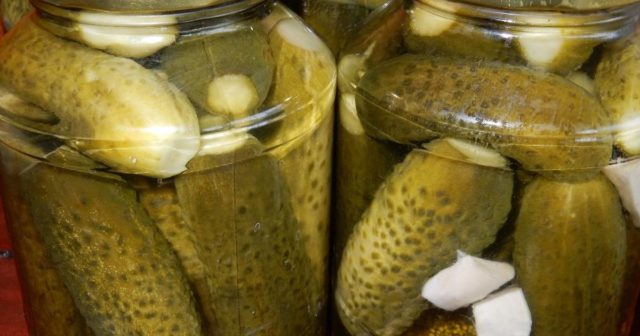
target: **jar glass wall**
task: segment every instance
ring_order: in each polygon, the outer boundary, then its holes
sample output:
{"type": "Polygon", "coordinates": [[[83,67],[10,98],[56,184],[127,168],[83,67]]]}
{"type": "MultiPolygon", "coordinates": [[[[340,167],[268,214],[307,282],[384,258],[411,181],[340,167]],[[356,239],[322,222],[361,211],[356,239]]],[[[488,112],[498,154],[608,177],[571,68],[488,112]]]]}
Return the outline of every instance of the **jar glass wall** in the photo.
{"type": "Polygon", "coordinates": [[[0,116],[3,194],[26,301],[31,333],[41,335],[322,335],[326,332],[329,187],[335,78],[333,56],[319,38],[285,7],[272,1],[239,1],[168,12],[134,9],[115,1],[109,11],[68,3],[35,2],[38,12],[24,20],[0,41],[0,116]]]}
{"type": "Polygon", "coordinates": [[[444,332],[453,335],[625,335],[638,293],[637,257],[631,241],[638,233],[637,179],[640,108],[637,97],[640,41],[636,32],[639,3],[500,1],[469,1],[421,0],[412,2],[390,1],[370,16],[362,29],[343,47],[339,61],[339,125],[337,131],[335,218],[335,307],[347,332],[353,335],[430,335],[444,332]]]}

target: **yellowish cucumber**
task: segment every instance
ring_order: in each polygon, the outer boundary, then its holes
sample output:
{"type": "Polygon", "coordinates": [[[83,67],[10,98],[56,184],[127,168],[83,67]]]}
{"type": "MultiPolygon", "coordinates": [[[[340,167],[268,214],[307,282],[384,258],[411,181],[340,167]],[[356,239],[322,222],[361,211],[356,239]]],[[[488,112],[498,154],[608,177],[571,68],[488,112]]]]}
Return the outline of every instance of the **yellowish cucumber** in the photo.
{"type": "Polygon", "coordinates": [[[489,151],[474,145],[451,139],[435,140],[424,150],[415,149],[397,166],[378,190],[371,204],[355,227],[343,253],[337,278],[336,301],[338,312],[345,327],[354,335],[371,334],[385,336],[399,335],[411,325],[430,304],[420,296],[422,287],[429,278],[455,261],[458,249],[470,254],[478,254],[493,242],[498,231],[505,222],[510,209],[513,186],[513,173],[505,166],[506,160],[496,153],[490,151],[492,160],[480,159],[489,165],[476,164],[478,157],[469,153],[489,151]]]}

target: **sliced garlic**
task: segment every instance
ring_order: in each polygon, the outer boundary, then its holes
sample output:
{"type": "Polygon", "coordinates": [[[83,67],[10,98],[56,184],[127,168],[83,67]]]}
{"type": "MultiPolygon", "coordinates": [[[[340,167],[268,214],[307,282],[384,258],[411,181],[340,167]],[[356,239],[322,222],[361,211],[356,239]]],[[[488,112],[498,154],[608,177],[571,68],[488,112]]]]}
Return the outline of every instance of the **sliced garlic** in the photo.
{"type": "Polygon", "coordinates": [[[472,306],[476,330],[478,336],[529,336],[531,332],[532,318],[522,289],[513,287],[504,290],[490,296],[472,306]]]}
{"type": "Polygon", "coordinates": [[[422,290],[422,296],[439,308],[451,311],[468,306],[473,303],[484,298],[489,294],[511,280],[515,275],[515,270],[510,264],[483,259],[467,255],[458,250],[458,259],[456,263],[449,267],[442,270],[427,281],[422,290]]]}

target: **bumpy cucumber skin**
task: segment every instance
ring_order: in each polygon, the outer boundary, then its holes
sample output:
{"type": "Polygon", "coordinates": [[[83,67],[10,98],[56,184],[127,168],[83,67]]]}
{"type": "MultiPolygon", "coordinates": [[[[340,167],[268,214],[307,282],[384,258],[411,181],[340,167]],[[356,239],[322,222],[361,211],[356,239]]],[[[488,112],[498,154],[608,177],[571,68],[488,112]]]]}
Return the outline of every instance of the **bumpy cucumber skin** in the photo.
{"type": "Polygon", "coordinates": [[[628,40],[623,43],[617,43],[610,46],[603,54],[602,59],[598,65],[594,81],[602,103],[611,113],[614,125],[618,125],[623,127],[615,137],[614,144],[627,155],[631,156],[640,154],[640,142],[638,138],[640,128],[636,119],[640,118],[640,97],[637,92],[640,87],[640,42],[637,37],[628,40]],[[631,123],[631,128],[624,126],[627,122],[631,123]]]}
{"type": "Polygon", "coordinates": [[[403,336],[475,336],[477,335],[472,318],[459,311],[453,312],[444,311],[436,308],[432,308],[425,311],[416,322],[403,336]]]}
{"type": "Polygon", "coordinates": [[[610,134],[603,132],[593,132],[611,124],[609,114],[596,99],[581,88],[562,77],[525,68],[495,63],[482,63],[416,55],[405,55],[379,65],[365,74],[359,84],[356,100],[358,112],[365,130],[373,128],[375,133],[383,133],[393,140],[401,143],[423,141],[435,134],[460,137],[489,144],[503,155],[519,161],[527,171],[536,171],[548,175],[559,175],[566,170],[575,174],[597,173],[598,169],[608,164],[612,149],[612,140],[610,134]],[[589,134],[585,140],[580,138],[581,131],[589,134]],[[415,134],[425,134],[425,139],[417,138],[415,134]]]}
{"type": "Polygon", "coordinates": [[[346,328],[354,335],[370,334],[387,336],[400,335],[429,306],[420,294],[424,282],[439,271],[455,261],[457,249],[476,255],[493,242],[499,229],[506,220],[510,209],[513,184],[513,174],[510,170],[484,167],[462,162],[464,157],[444,141],[432,144],[432,155],[423,150],[415,150],[408,154],[403,163],[398,165],[377,192],[371,205],[355,228],[343,253],[337,280],[336,300],[339,314],[346,328]]]}
{"type": "Polygon", "coordinates": [[[214,335],[319,335],[322,321],[313,315],[313,288],[309,285],[313,275],[299,232],[299,226],[291,206],[291,196],[281,175],[276,160],[268,155],[247,156],[244,148],[235,153],[239,158],[230,164],[218,165],[215,156],[196,157],[189,165],[194,172],[178,176],[175,182],[177,194],[187,222],[198,238],[202,261],[206,267],[207,282],[212,284],[210,289],[212,310],[216,313],[216,322],[213,329],[214,335]]]}
{"type": "Polygon", "coordinates": [[[325,42],[334,55],[338,55],[344,44],[362,25],[370,12],[371,10],[360,4],[352,4],[333,1],[321,0],[306,0],[303,12],[303,16],[308,24],[325,42]]]}
{"type": "Polygon", "coordinates": [[[81,314],[77,309],[69,292],[63,282],[51,259],[50,253],[47,249],[40,234],[36,228],[32,213],[24,197],[25,193],[32,192],[20,189],[18,172],[8,167],[25,166],[30,164],[32,160],[3,146],[0,150],[3,162],[3,199],[17,263],[25,303],[27,322],[31,333],[40,336],[83,336],[92,334],[81,314]]]}
{"type": "MultiPolygon", "coordinates": [[[[202,36],[184,37],[177,43],[164,49],[160,54],[161,60],[160,69],[169,76],[169,80],[185,92],[196,106],[212,114],[219,113],[211,109],[207,102],[209,84],[215,77],[232,74],[238,74],[245,75],[251,79],[259,96],[256,108],[264,101],[272,84],[275,66],[266,35],[261,28],[259,22],[250,21],[241,23],[231,31],[220,33],[212,33],[202,36]]],[[[228,116],[231,120],[235,116],[228,116]]]]}
{"type": "Polygon", "coordinates": [[[333,218],[335,266],[339,264],[342,252],[354,227],[371,203],[378,188],[392,171],[395,165],[401,162],[409,150],[405,147],[371,138],[364,134],[356,135],[351,134],[342,127],[338,126],[338,135],[336,147],[335,196],[333,218]]]}
{"type": "Polygon", "coordinates": [[[211,304],[212,296],[210,289],[212,285],[207,274],[207,269],[202,259],[200,245],[193,229],[184,218],[184,213],[178,199],[174,185],[170,183],[158,186],[154,185],[152,181],[141,181],[133,183],[137,186],[138,196],[141,204],[149,216],[169,243],[179,259],[196,298],[203,320],[204,335],[213,335],[213,330],[216,318],[211,304]]]}
{"type": "Polygon", "coordinates": [[[193,297],[178,261],[167,243],[138,204],[135,193],[120,182],[62,169],[42,163],[21,174],[20,182],[27,199],[38,229],[57,269],[80,311],[93,331],[97,335],[201,335],[201,328],[193,297]]]}
{"type": "MultiPolygon", "coordinates": [[[[314,304],[313,311],[326,316],[328,299],[329,233],[332,155],[333,141],[333,119],[329,112],[317,129],[292,143],[292,149],[281,157],[277,155],[283,178],[291,194],[291,205],[299,224],[302,241],[313,270],[313,281],[309,284],[313,289],[314,304]]],[[[278,148],[272,152],[276,156],[278,148]]]]}
{"type": "Polygon", "coordinates": [[[40,28],[33,20],[24,20],[20,26],[5,37],[0,44],[0,83],[12,89],[18,96],[55,114],[60,122],[52,132],[76,138],[68,144],[81,150],[93,158],[121,171],[159,177],[171,176],[183,171],[185,163],[196,154],[199,146],[199,129],[197,117],[187,98],[172,85],[153,72],[128,59],[112,56],[57,37],[40,28]]]}
{"type": "Polygon", "coordinates": [[[592,179],[574,183],[555,181],[539,177],[526,187],[516,224],[514,258],[518,284],[523,288],[533,319],[533,333],[537,336],[566,336],[580,335],[607,336],[616,335],[626,254],[626,242],[625,221],[616,190],[604,176],[599,175],[592,179]]]}
{"type": "MultiPolygon", "coordinates": [[[[331,279],[335,280],[342,253],[352,232],[355,225],[371,202],[378,187],[392,171],[394,166],[402,161],[407,152],[407,148],[388,142],[383,142],[372,138],[364,134],[354,135],[350,133],[343,127],[338,125],[336,129],[337,133],[335,151],[336,167],[334,171],[334,190],[332,204],[332,232],[331,279]]],[[[331,315],[332,329],[336,335],[349,335],[342,326],[336,310],[332,308],[331,315]]]]}

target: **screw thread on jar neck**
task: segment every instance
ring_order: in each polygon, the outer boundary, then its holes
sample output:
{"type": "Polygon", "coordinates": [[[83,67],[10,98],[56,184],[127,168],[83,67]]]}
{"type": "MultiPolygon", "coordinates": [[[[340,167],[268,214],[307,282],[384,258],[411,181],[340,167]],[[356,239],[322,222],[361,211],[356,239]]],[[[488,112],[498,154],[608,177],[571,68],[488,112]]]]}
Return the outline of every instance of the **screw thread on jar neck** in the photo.
{"type": "Polygon", "coordinates": [[[506,6],[510,3],[531,4],[546,2],[539,1],[471,0],[466,2],[443,0],[413,0],[414,5],[442,17],[455,20],[460,23],[479,26],[491,26],[498,30],[504,30],[506,35],[522,29],[529,31],[538,30],[542,33],[549,29],[570,29],[574,37],[588,36],[594,38],[613,39],[631,33],[640,13],[640,2],[625,0],[625,4],[620,4],[623,0],[613,2],[619,6],[579,8],[574,8],[561,5],[569,0],[556,1],[560,4],[546,6],[512,7],[506,6]]]}

